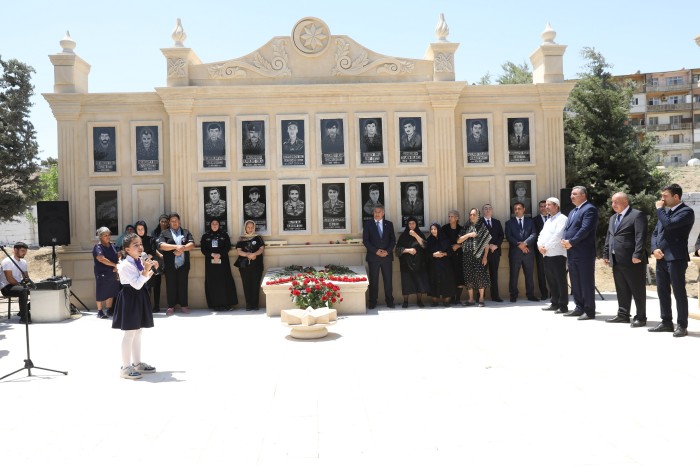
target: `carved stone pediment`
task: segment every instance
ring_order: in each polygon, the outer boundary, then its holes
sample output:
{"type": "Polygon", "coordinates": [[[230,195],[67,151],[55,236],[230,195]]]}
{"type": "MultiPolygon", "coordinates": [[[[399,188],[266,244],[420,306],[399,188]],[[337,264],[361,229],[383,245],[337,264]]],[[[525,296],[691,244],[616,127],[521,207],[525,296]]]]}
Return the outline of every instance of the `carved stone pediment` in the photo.
{"type": "Polygon", "coordinates": [[[326,23],[317,18],[308,17],[297,21],[289,37],[275,37],[258,49],[243,57],[211,63],[189,63],[188,68],[189,84],[200,86],[250,84],[281,84],[379,82],[420,82],[433,80],[434,66],[433,60],[390,57],[374,52],[346,36],[332,35],[326,23]]]}

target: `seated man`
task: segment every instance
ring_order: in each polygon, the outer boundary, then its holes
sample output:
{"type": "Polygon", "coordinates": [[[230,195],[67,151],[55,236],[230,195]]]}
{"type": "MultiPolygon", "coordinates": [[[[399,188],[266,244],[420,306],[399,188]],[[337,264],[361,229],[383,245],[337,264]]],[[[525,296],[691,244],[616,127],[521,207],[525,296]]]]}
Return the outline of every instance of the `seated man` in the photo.
{"type": "Polygon", "coordinates": [[[29,281],[27,261],[24,258],[29,248],[24,242],[19,242],[14,245],[13,258],[8,257],[1,261],[2,273],[0,277],[0,291],[3,296],[19,297],[19,304],[20,310],[19,315],[21,323],[31,322],[31,315],[28,310],[28,297],[29,293],[27,289],[23,284],[24,281],[29,281]]]}

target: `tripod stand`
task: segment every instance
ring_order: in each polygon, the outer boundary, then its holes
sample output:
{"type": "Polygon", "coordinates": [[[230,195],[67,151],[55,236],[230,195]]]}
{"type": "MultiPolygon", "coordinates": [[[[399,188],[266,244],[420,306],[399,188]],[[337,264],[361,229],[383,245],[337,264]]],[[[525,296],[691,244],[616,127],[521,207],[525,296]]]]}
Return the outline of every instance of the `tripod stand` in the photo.
{"type": "MultiPolygon", "coordinates": [[[[56,278],[56,264],[57,260],[56,249],[56,245],[52,243],[52,259],[53,273],[53,277],[56,278]]],[[[70,296],[75,298],[83,307],[86,311],[89,311],[89,309],[81,299],[71,290],[69,290],[70,294],[70,296]]]]}
{"type": "MultiPolygon", "coordinates": [[[[29,317],[28,310],[24,309],[27,313],[24,318],[25,324],[26,347],[27,357],[24,361],[24,365],[23,367],[5,375],[0,378],[2,380],[21,371],[26,369],[28,372],[28,376],[32,377],[32,370],[34,368],[52,372],[61,373],[67,376],[68,372],[51,369],[35,366],[31,359],[30,354],[29,322],[29,317]]],[[[17,269],[21,271],[21,269],[15,260],[7,252],[3,246],[0,246],[0,250],[10,259],[17,269]]],[[[26,277],[30,285],[34,284],[26,277]]]]}

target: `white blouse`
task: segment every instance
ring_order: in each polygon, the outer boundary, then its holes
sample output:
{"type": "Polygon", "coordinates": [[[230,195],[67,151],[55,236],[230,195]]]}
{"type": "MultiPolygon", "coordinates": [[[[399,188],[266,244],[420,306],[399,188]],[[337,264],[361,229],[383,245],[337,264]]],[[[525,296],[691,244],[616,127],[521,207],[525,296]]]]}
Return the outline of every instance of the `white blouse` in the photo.
{"type": "Polygon", "coordinates": [[[144,276],[138,269],[133,258],[129,256],[127,258],[120,260],[117,266],[120,282],[125,285],[127,284],[131,286],[135,289],[140,290],[149,279],[151,274],[148,276],[144,276]]]}

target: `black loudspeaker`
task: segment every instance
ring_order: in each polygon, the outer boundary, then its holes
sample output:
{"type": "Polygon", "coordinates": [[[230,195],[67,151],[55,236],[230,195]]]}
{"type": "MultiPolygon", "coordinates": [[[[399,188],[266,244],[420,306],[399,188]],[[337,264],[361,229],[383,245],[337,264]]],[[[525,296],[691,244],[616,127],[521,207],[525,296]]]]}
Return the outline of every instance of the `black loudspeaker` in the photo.
{"type": "Polygon", "coordinates": [[[37,206],[39,245],[43,246],[70,245],[70,230],[68,201],[38,201],[37,206]]]}
{"type": "Polygon", "coordinates": [[[571,195],[572,189],[566,188],[562,188],[560,191],[560,195],[561,211],[563,214],[568,216],[569,214],[575,207],[572,202],[570,197],[571,195]]]}

